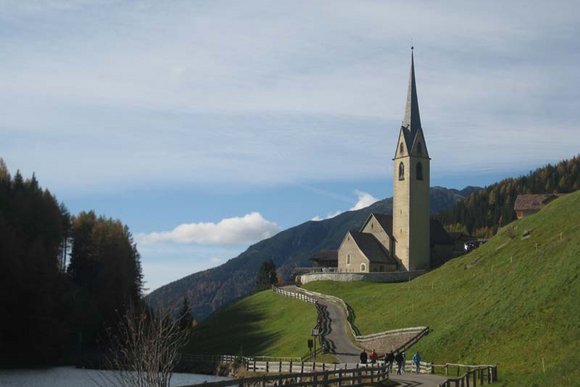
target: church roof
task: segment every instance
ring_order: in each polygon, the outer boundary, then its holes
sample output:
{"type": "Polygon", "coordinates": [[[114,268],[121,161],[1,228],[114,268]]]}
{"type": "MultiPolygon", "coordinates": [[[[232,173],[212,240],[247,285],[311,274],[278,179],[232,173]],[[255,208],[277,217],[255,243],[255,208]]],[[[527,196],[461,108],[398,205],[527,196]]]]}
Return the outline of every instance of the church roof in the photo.
{"type": "MultiPolygon", "coordinates": [[[[430,243],[438,245],[441,244],[453,244],[453,239],[450,235],[444,228],[442,224],[436,219],[430,219],[430,243]]],[[[372,212],[369,216],[367,220],[361,228],[361,232],[365,228],[367,224],[371,217],[375,217],[381,226],[385,231],[388,235],[392,237],[392,226],[393,220],[392,215],[388,214],[382,214],[372,212]]]]}
{"type": "Polygon", "coordinates": [[[354,241],[359,248],[371,263],[392,263],[396,264],[396,262],[389,253],[381,244],[373,234],[354,231],[349,231],[354,241]]]}
{"type": "Polygon", "coordinates": [[[559,194],[519,194],[516,199],[514,206],[514,211],[535,210],[539,210],[544,207],[547,203],[561,195],[559,194]]]}
{"type": "Polygon", "coordinates": [[[392,235],[392,225],[393,221],[392,219],[392,215],[382,214],[373,212],[369,216],[361,228],[361,231],[365,228],[371,217],[375,217],[381,226],[389,236],[392,235]]]}
{"type": "Polygon", "coordinates": [[[412,50],[411,65],[407,98],[405,106],[405,112],[401,128],[404,134],[406,144],[409,151],[412,149],[413,143],[418,133],[421,129],[421,124],[418,101],[415,77],[414,62],[414,56],[412,50]]]}
{"type": "Polygon", "coordinates": [[[310,259],[310,260],[317,261],[338,261],[338,250],[322,250],[314,254],[310,259]]]}

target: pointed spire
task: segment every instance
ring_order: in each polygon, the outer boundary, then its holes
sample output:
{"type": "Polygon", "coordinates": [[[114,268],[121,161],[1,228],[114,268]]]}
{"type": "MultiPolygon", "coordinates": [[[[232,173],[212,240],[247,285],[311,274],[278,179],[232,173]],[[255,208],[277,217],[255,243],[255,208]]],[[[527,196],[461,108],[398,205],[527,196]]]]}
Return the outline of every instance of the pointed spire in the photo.
{"type": "Polygon", "coordinates": [[[405,128],[414,134],[417,130],[421,128],[420,116],[419,111],[418,101],[416,88],[414,66],[414,59],[413,52],[414,46],[411,47],[412,53],[411,62],[411,66],[408,90],[407,100],[406,102],[404,119],[402,125],[405,128]]]}

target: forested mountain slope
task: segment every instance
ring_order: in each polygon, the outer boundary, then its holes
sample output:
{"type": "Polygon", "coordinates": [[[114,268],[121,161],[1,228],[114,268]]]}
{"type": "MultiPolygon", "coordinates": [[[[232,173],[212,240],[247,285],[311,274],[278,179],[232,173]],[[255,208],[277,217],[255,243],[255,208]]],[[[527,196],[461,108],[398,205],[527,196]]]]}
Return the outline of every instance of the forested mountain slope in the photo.
{"type": "Polygon", "coordinates": [[[489,237],[495,234],[499,228],[515,220],[514,205],[517,194],[568,193],[580,189],[580,156],[576,156],[570,159],[562,161],[554,165],[550,164],[532,171],[527,175],[516,178],[508,178],[472,193],[466,199],[447,211],[440,213],[438,219],[445,225],[448,230],[459,231],[484,237],[489,237]]]}

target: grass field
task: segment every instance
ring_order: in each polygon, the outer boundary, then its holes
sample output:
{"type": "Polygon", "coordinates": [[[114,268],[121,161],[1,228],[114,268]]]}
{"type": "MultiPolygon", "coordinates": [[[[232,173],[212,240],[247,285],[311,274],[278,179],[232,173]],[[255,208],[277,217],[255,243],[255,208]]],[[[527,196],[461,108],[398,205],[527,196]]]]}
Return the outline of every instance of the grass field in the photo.
{"type": "MultiPolygon", "coordinates": [[[[355,324],[364,335],[388,329],[427,325],[433,330],[412,349],[421,351],[424,360],[437,363],[454,362],[483,364],[488,363],[498,364],[501,383],[516,386],[580,386],[580,362],[577,351],[580,344],[580,286],[578,277],[580,273],[580,191],[555,201],[537,214],[508,225],[486,244],[469,254],[451,261],[440,268],[407,283],[391,284],[320,282],[308,284],[307,288],[343,298],[355,311],[355,324]]],[[[307,353],[306,343],[316,319],[316,311],[312,305],[264,291],[234,303],[197,328],[188,350],[207,353],[282,356],[301,356],[307,353]]]]}
{"type": "Polygon", "coordinates": [[[508,225],[486,244],[469,254],[451,261],[442,267],[408,283],[390,284],[320,282],[306,285],[309,289],[338,296],[352,306],[356,314],[355,325],[365,334],[396,328],[425,325],[433,331],[413,349],[421,351],[423,359],[434,362],[491,363],[498,363],[501,378],[510,385],[540,386],[547,385],[580,385],[580,362],[577,351],[580,344],[580,285],[578,278],[580,271],[580,191],[555,201],[537,214],[508,225]]]}
{"type": "Polygon", "coordinates": [[[235,354],[269,356],[291,356],[302,357],[308,353],[307,340],[317,320],[316,309],[313,304],[308,304],[295,299],[275,294],[269,290],[265,290],[243,299],[230,305],[195,329],[191,340],[185,351],[191,352],[213,354],[235,354]]]}

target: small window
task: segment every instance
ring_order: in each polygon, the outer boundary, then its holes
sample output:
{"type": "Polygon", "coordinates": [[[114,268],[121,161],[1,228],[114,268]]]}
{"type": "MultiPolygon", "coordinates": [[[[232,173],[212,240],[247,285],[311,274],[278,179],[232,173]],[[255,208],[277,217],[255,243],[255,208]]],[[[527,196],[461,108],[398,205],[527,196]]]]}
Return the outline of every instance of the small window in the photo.
{"type": "Polygon", "coordinates": [[[360,266],[361,273],[362,272],[366,272],[366,266],[363,262],[360,266]]]}
{"type": "Polygon", "coordinates": [[[351,257],[349,253],[347,256],[347,264],[350,264],[351,262],[351,257]]]}
{"type": "Polygon", "coordinates": [[[399,167],[399,180],[404,180],[404,166],[403,162],[400,162],[399,167]]]}
{"type": "Polygon", "coordinates": [[[400,143],[399,152],[401,154],[403,154],[404,148],[403,143],[400,143]]]}
{"type": "Polygon", "coordinates": [[[420,155],[422,152],[422,145],[419,141],[417,144],[417,151],[420,155]]]}
{"type": "Polygon", "coordinates": [[[417,180],[423,180],[423,173],[421,161],[416,164],[416,176],[417,180]]]}

